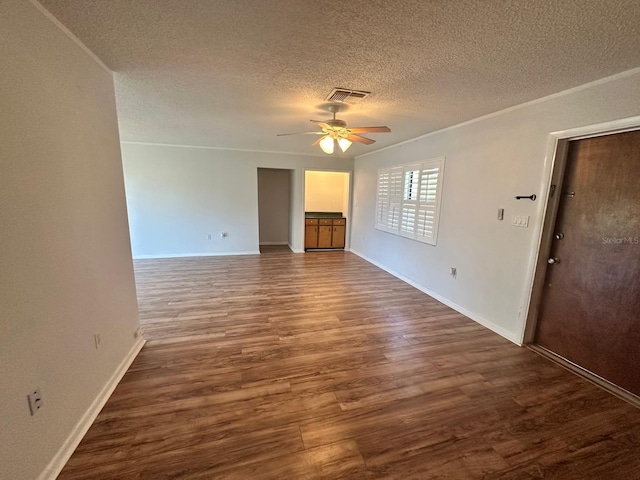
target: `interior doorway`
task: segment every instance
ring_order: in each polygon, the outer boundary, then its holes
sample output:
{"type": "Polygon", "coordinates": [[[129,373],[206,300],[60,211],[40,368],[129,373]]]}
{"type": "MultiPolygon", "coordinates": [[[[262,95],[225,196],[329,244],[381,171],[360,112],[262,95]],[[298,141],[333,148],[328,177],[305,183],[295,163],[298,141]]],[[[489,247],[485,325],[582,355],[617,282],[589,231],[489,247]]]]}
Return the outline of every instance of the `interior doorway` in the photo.
{"type": "Polygon", "coordinates": [[[640,396],[640,297],[640,130],[560,142],[557,151],[563,156],[558,167],[563,172],[555,172],[547,214],[556,217],[545,226],[544,236],[548,239],[547,251],[546,268],[535,277],[539,292],[539,301],[531,333],[534,345],[569,365],[575,367],[602,384],[610,384],[613,390],[640,396]]]}
{"type": "Polygon", "coordinates": [[[292,180],[292,171],[287,169],[257,168],[258,199],[259,243],[261,252],[266,251],[270,252],[290,249],[291,211],[292,196],[291,192],[292,180]]]}
{"type": "Polygon", "coordinates": [[[307,170],[305,174],[305,190],[304,194],[305,218],[305,250],[312,249],[347,249],[349,244],[350,219],[351,173],[343,171],[329,171],[307,170]]]}

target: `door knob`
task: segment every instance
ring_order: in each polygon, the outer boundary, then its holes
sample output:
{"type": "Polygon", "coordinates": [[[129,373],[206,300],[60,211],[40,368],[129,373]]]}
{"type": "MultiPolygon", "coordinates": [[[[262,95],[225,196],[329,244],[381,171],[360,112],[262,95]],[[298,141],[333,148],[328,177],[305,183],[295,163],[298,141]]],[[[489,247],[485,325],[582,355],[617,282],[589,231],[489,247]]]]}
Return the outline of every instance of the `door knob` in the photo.
{"type": "Polygon", "coordinates": [[[562,240],[564,238],[564,234],[562,233],[557,233],[554,235],[555,239],[560,240],[562,240]]]}
{"type": "Polygon", "coordinates": [[[557,258],[549,258],[548,260],[548,264],[556,264],[560,263],[560,260],[557,258]]]}

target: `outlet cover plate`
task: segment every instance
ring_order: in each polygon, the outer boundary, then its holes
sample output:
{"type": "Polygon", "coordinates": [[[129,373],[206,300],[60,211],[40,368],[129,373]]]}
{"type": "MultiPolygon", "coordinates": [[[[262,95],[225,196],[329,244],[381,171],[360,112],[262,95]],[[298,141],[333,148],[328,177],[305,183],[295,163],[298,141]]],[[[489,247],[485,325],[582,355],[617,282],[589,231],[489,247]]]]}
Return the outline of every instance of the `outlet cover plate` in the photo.
{"type": "Polygon", "coordinates": [[[30,412],[32,416],[43,406],[43,400],[40,388],[36,388],[27,395],[30,412]]]}

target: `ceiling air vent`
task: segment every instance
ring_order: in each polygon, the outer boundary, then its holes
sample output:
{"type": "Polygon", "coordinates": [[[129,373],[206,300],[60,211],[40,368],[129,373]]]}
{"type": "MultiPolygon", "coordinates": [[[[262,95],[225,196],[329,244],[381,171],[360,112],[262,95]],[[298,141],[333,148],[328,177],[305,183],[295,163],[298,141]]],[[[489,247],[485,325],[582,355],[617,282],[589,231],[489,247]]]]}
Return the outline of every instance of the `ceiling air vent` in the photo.
{"type": "Polygon", "coordinates": [[[372,92],[354,90],[350,89],[340,88],[334,88],[327,98],[326,100],[332,102],[346,102],[347,100],[351,100],[362,99],[368,96],[372,92]]]}

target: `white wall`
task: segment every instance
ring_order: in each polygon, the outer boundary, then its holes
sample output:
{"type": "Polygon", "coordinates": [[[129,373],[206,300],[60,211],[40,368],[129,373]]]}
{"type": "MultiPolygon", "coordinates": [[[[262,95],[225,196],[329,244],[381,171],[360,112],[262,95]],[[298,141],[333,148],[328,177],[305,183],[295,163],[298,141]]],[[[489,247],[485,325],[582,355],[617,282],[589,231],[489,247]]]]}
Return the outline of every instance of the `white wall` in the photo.
{"type": "Polygon", "coordinates": [[[289,241],[290,204],[291,170],[258,168],[258,178],[259,232],[259,243],[266,245],[287,245],[289,241]]]}
{"type": "Polygon", "coordinates": [[[342,212],[346,215],[346,210],[345,206],[348,204],[349,192],[349,174],[342,172],[314,171],[307,171],[305,174],[305,211],[310,212],[342,212]]]}
{"type": "Polygon", "coordinates": [[[122,150],[133,255],[140,258],[151,257],[259,253],[258,216],[257,168],[293,169],[291,244],[293,251],[303,251],[304,215],[304,170],[318,168],[353,170],[353,160],[326,156],[310,156],[192,147],[122,143],[122,150]],[[224,231],[229,236],[223,240],[219,234],[224,231]],[[212,240],[207,240],[208,233],[212,233],[212,240]]]}
{"type": "MultiPolygon", "coordinates": [[[[290,194],[289,219],[289,234],[288,245],[294,251],[299,253],[304,251],[301,245],[297,245],[296,242],[303,238],[303,234],[299,230],[298,222],[304,221],[300,219],[304,214],[303,204],[300,203],[300,199],[303,199],[304,191],[303,181],[304,177],[304,172],[301,170],[290,170],[290,186],[289,190],[290,194]],[[293,248],[295,244],[298,248],[293,248]]],[[[351,161],[351,167],[353,162],[351,161]]]]}
{"type": "Polygon", "coordinates": [[[32,4],[22,0],[8,0],[0,3],[0,66],[0,206],[0,479],[32,480],[64,459],[65,441],[79,440],[76,428],[88,425],[95,410],[118,378],[113,379],[138,348],[133,335],[138,326],[136,296],[129,240],[112,76],[32,4]],[[32,418],[25,395],[34,387],[40,387],[44,398],[44,407],[32,418]],[[102,345],[98,351],[94,346],[93,333],[101,333],[102,345]]]}
{"type": "Polygon", "coordinates": [[[640,115],[640,69],[615,77],[439,132],[384,150],[355,158],[354,205],[351,245],[352,250],[408,280],[515,342],[520,342],[522,338],[535,255],[543,214],[552,159],[545,159],[550,132],[640,115]],[[446,156],[443,197],[438,243],[435,247],[375,230],[374,223],[377,169],[441,156],[446,156]],[[515,214],[531,216],[529,228],[512,227],[510,219],[515,214]],[[529,195],[533,193],[540,198],[535,202],[513,199],[517,195],[529,195]],[[505,221],[496,220],[498,208],[505,208],[505,221]],[[456,266],[458,273],[456,280],[449,276],[450,266],[456,266]]]}
{"type": "Polygon", "coordinates": [[[351,179],[352,175],[346,174],[342,174],[343,186],[343,200],[340,212],[341,210],[346,218],[349,216],[351,199],[351,179]]]}

